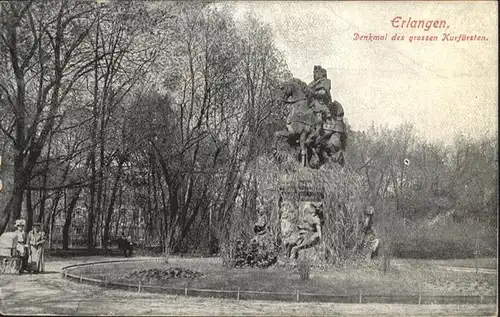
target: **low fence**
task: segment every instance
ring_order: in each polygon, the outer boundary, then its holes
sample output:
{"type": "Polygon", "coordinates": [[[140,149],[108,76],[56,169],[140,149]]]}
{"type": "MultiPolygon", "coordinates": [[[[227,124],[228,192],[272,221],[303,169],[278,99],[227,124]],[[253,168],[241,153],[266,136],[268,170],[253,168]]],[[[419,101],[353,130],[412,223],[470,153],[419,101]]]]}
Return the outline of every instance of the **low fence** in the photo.
{"type": "Polygon", "coordinates": [[[303,293],[298,290],[294,292],[274,292],[254,291],[237,289],[233,290],[223,290],[186,288],[177,288],[137,283],[138,284],[122,283],[85,277],[81,272],[72,273],[71,271],[77,270],[82,267],[115,263],[150,261],[143,259],[131,259],[127,260],[114,260],[95,262],[77,264],[65,267],[62,270],[63,277],[76,282],[96,285],[108,288],[125,290],[140,293],[142,292],[184,296],[192,296],[216,298],[240,300],[263,300],[297,302],[351,303],[356,303],[360,304],[367,303],[406,304],[424,305],[431,304],[497,304],[497,297],[492,295],[436,295],[426,294],[419,291],[418,294],[410,295],[404,295],[364,294],[362,290],[355,294],[345,294],[343,295],[331,294],[303,293]]]}

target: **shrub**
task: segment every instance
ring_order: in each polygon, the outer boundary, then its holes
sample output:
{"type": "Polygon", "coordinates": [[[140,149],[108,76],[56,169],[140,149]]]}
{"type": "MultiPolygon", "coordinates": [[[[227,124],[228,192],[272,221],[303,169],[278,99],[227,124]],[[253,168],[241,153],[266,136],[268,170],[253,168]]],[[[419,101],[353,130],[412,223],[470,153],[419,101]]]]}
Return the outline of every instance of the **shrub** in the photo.
{"type": "Polygon", "coordinates": [[[496,256],[497,244],[496,233],[480,222],[448,223],[437,226],[429,227],[426,222],[422,222],[417,224],[395,227],[394,231],[401,233],[394,237],[393,244],[393,255],[400,258],[441,259],[466,258],[471,258],[475,256],[496,256]]]}
{"type": "Polygon", "coordinates": [[[265,244],[260,244],[258,240],[252,239],[249,243],[242,239],[237,240],[234,255],[234,259],[226,261],[225,265],[233,267],[248,267],[267,268],[273,265],[277,262],[278,256],[278,249],[275,245],[265,244]]]}

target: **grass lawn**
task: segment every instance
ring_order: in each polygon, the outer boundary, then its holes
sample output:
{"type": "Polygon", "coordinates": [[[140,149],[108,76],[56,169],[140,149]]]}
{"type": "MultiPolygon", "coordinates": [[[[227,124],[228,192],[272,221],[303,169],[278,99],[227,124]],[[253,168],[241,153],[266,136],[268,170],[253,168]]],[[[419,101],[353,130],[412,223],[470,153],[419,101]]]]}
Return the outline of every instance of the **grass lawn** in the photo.
{"type": "MultiPolygon", "coordinates": [[[[0,303],[0,312],[4,315],[28,315],[109,316],[166,316],[283,316],[454,316],[497,316],[496,304],[435,304],[429,305],[369,303],[359,304],[304,302],[291,302],[225,299],[157,294],[110,289],[95,285],[82,284],[64,279],[60,273],[62,267],[78,263],[111,260],[117,258],[88,256],[83,258],[57,260],[53,258],[46,262],[46,274],[1,275],[0,282],[3,299],[0,303]]],[[[191,268],[195,266],[201,270],[209,266],[217,266],[218,261],[214,259],[182,259],[183,263],[191,268]]],[[[157,267],[161,265],[153,259],[150,263],[141,264],[135,263],[136,268],[157,267]]],[[[95,266],[93,275],[106,274],[112,267],[101,267],[95,266]]],[[[116,274],[118,269],[122,275],[135,267],[117,266],[111,274],[116,274]]],[[[171,263],[180,264],[176,259],[172,259],[171,263]]]]}
{"type": "MultiPolygon", "coordinates": [[[[167,264],[163,261],[137,262],[97,265],[93,267],[79,268],[85,277],[102,278],[107,277],[109,281],[113,281],[125,283],[137,283],[157,285],[178,288],[196,288],[222,290],[245,290],[292,293],[298,289],[302,293],[312,293],[338,295],[345,295],[356,294],[362,289],[363,294],[370,295],[390,294],[395,295],[417,295],[419,286],[423,294],[434,295],[497,295],[497,278],[496,274],[477,274],[473,273],[448,271],[435,265],[446,265],[453,266],[459,263],[466,267],[469,260],[434,261],[424,260],[394,260],[389,272],[384,274],[376,263],[369,266],[354,268],[340,268],[327,271],[312,269],[310,279],[305,281],[300,280],[298,272],[278,268],[270,269],[231,269],[222,266],[220,260],[216,258],[170,258],[167,264]],[[177,267],[202,272],[205,276],[194,279],[182,278],[152,279],[142,278],[128,275],[134,271],[149,269],[166,269],[170,267],[177,267]]],[[[481,262],[491,266],[493,259],[483,259],[481,262]]]]}

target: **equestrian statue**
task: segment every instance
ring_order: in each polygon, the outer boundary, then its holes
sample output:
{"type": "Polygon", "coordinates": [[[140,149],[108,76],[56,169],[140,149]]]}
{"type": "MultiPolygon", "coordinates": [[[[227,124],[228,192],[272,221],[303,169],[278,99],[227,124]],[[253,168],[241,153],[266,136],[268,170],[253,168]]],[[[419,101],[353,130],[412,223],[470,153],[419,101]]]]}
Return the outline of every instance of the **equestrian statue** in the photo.
{"type": "Polygon", "coordinates": [[[313,167],[310,161],[317,162],[316,166],[320,166],[328,160],[332,160],[343,165],[346,142],[345,127],[343,121],[344,111],[342,105],[336,100],[332,100],[331,93],[331,82],[327,77],[327,71],[320,66],[314,66],[314,80],[308,85],[296,78],[292,78],[281,87],[282,101],[289,105],[291,109],[286,121],[286,130],[275,132],[275,148],[277,149],[279,140],[285,139],[292,148],[300,147],[301,165],[313,167]]]}

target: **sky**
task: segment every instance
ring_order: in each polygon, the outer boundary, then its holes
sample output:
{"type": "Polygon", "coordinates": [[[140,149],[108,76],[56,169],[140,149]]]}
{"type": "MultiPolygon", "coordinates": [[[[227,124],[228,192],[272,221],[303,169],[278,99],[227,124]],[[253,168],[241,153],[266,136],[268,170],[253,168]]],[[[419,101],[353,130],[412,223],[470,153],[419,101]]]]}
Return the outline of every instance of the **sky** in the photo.
{"type": "Polygon", "coordinates": [[[237,19],[251,13],[271,27],[275,36],[275,44],[284,54],[288,65],[294,76],[307,82],[312,81],[313,65],[320,65],[327,69],[328,75],[332,82],[332,94],[344,107],[346,119],[355,130],[366,130],[371,124],[394,127],[407,122],[413,124],[419,136],[429,140],[451,144],[456,135],[461,134],[474,137],[497,134],[498,122],[498,9],[496,1],[478,2],[386,2],[362,1],[351,2],[321,1],[235,1],[231,3],[237,19]],[[398,16],[405,20],[445,20],[445,28],[395,28],[391,21],[398,16]],[[453,36],[462,34],[484,36],[488,41],[442,41],[445,32],[453,36]],[[377,41],[355,40],[355,33],[362,35],[388,35],[387,40],[377,41]],[[428,36],[437,36],[437,41],[409,41],[409,36],[428,36]],[[405,36],[404,40],[391,40],[394,34],[405,36]]]}

